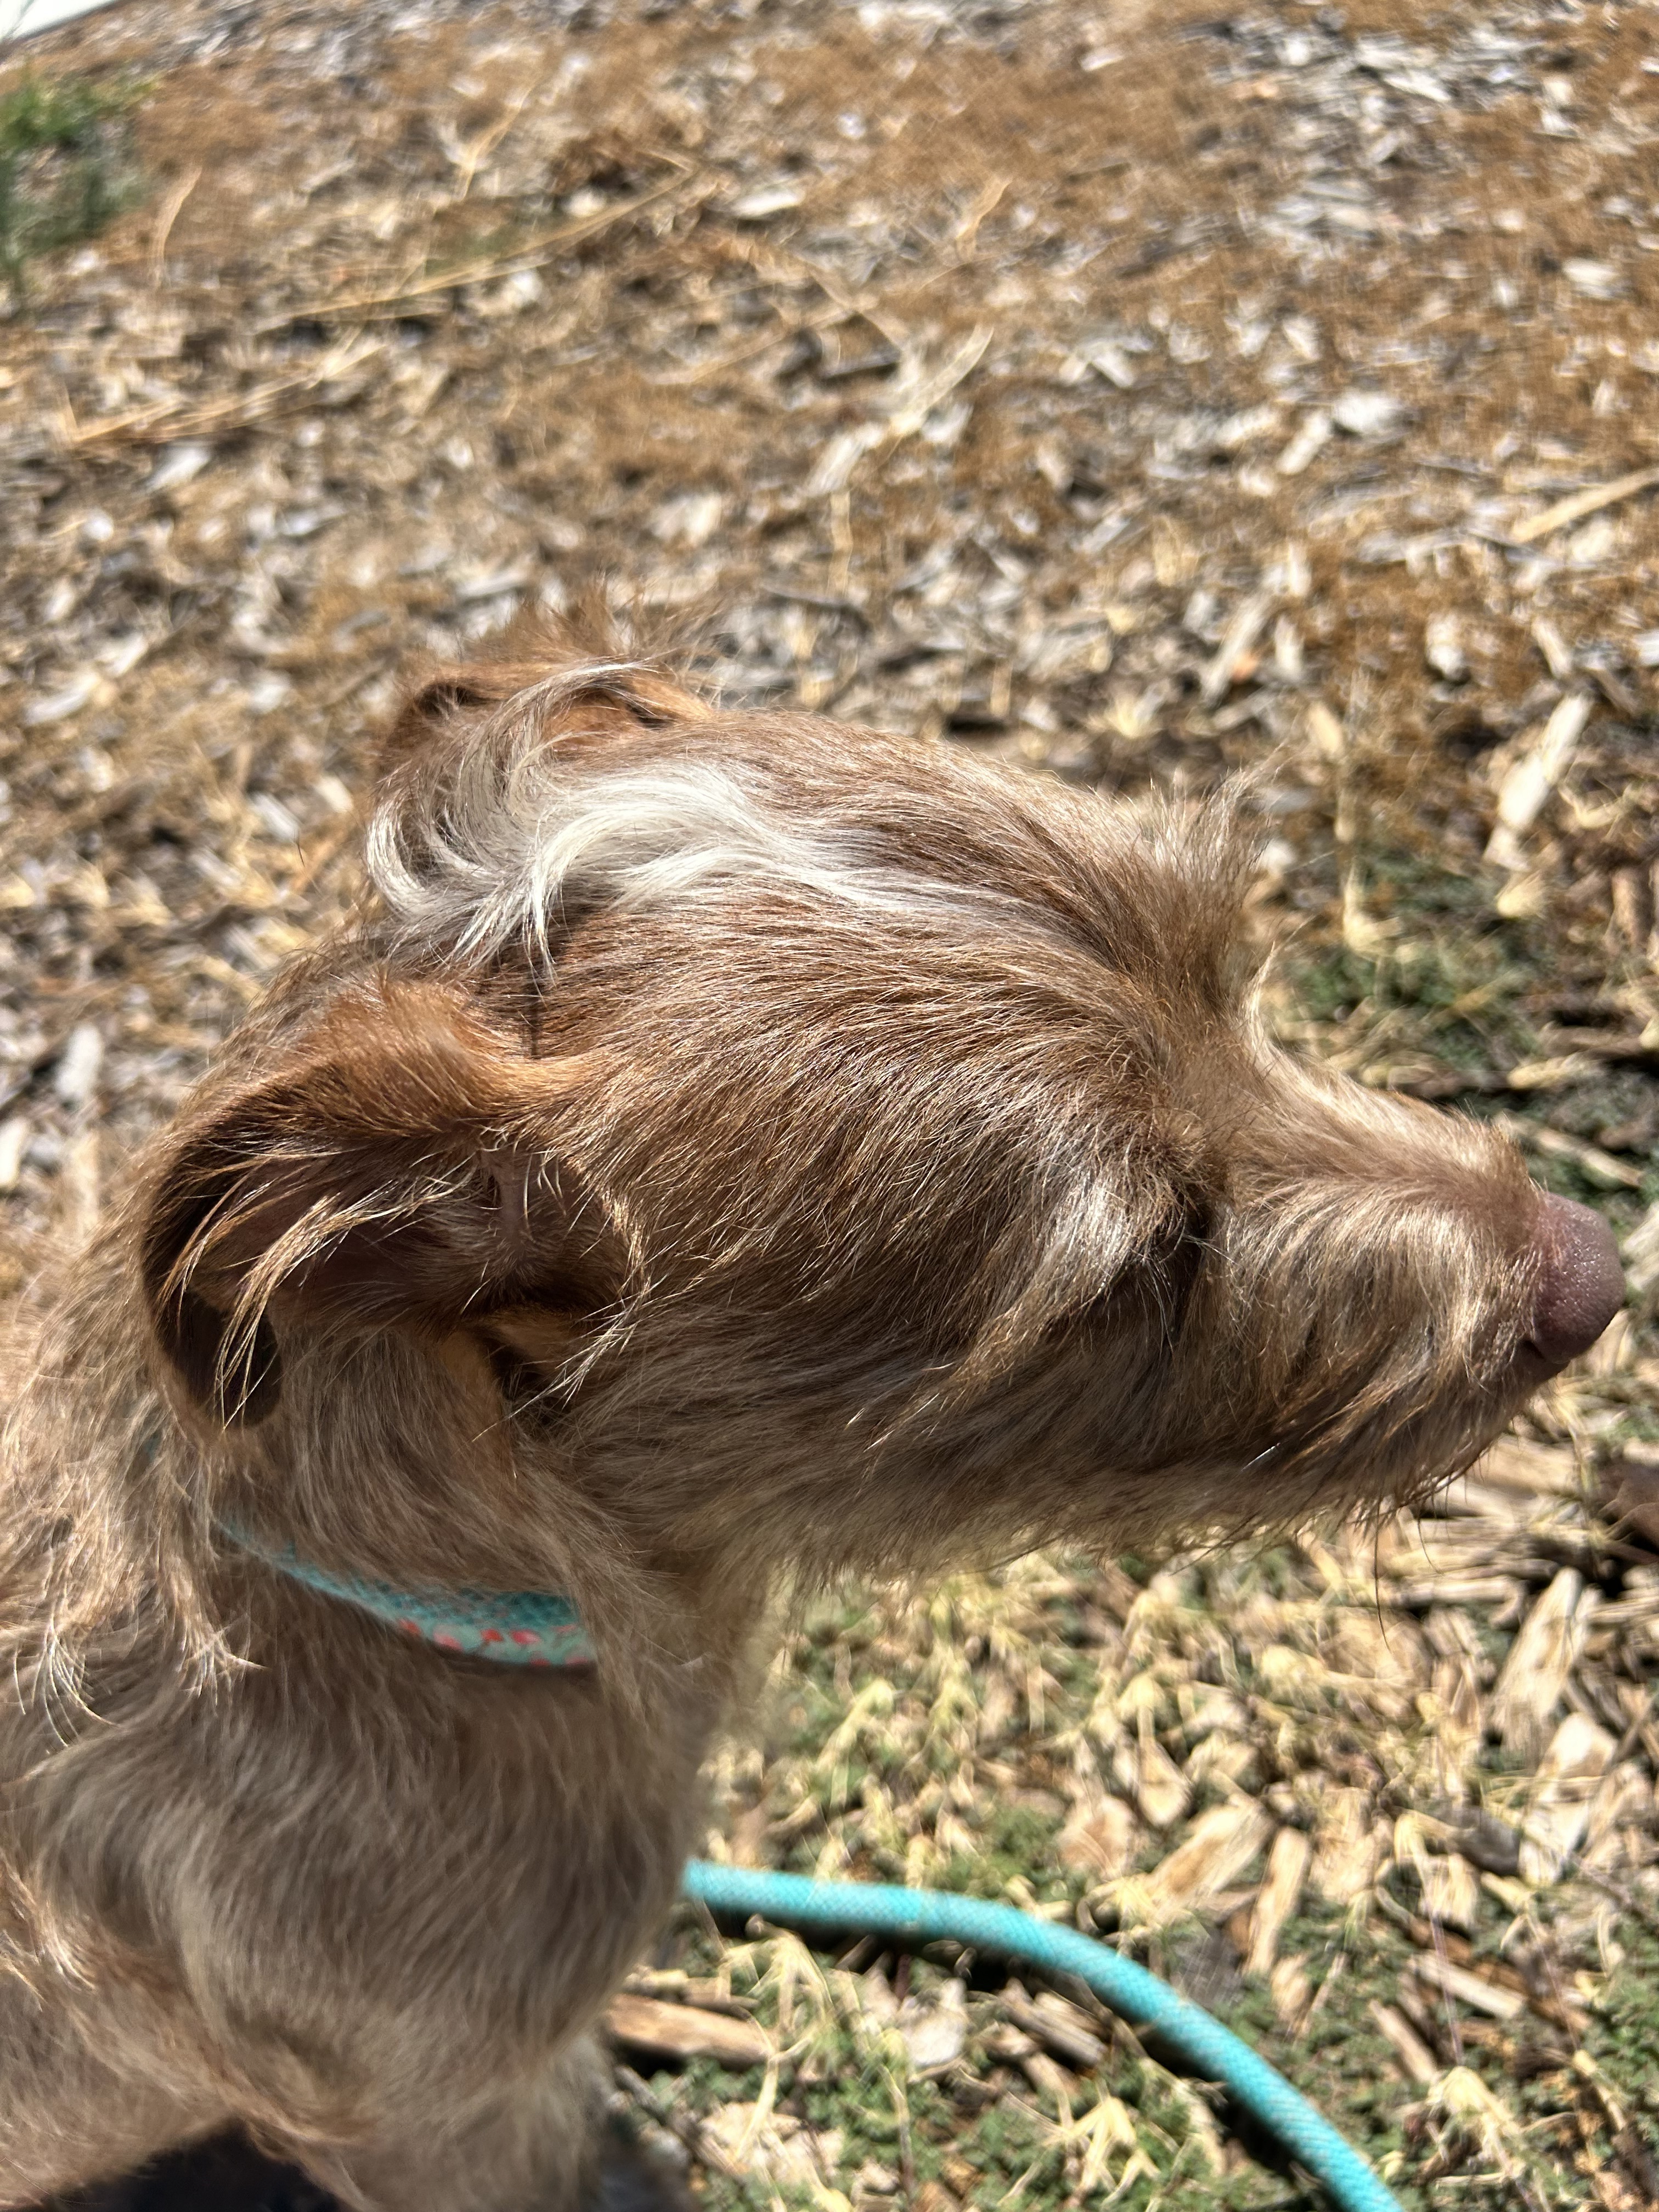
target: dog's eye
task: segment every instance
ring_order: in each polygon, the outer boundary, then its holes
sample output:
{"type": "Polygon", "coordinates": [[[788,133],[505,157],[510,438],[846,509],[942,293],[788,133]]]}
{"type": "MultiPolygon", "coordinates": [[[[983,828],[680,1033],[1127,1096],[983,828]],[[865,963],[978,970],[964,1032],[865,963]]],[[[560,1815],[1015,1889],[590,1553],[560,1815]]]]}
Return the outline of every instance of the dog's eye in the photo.
{"type": "Polygon", "coordinates": [[[1176,1251],[1194,1266],[1198,1265],[1212,1245],[1219,1209],[1213,1200],[1206,1194],[1191,1199],[1183,1211],[1176,1237],[1176,1251]]]}
{"type": "Polygon", "coordinates": [[[530,1406],[545,1389],[544,1381],[525,1358],[507,1346],[499,1344],[490,1346],[487,1355],[492,1373],[508,1410],[515,1413],[530,1406]]]}
{"type": "Polygon", "coordinates": [[[1119,1285],[1095,1305],[1101,1322],[1116,1330],[1149,1330],[1164,1346],[1173,1347],[1183,1332],[1214,1231],[1215,1212],[1208,1198],[1199,1198],[1171,1217],[1148,1251],[1119,1285]]]}
{"type": "Polygon", "coordinates": [[[1178,1328],[1205,1261],[1212,1249],[1219,1211],[1207,1194],[1190,1200],[1173,1230],[1166,1254],[1161,1256],[1162,1271],[1173,1300],[1172,1319],[1178,1328]]]}
{"type": "Polygon", "coordinates": [[[1181,1329],[1212,1237],[1216,1212],[1207,1195],[1174,1211],[1137,1261],[1122,1277],[1054,1322],[1054,1331],[1078,1329],[1108,1332],[1121,1339],[1150,1328],[1160,1338],[1171,1341],[1181,1329]]]}

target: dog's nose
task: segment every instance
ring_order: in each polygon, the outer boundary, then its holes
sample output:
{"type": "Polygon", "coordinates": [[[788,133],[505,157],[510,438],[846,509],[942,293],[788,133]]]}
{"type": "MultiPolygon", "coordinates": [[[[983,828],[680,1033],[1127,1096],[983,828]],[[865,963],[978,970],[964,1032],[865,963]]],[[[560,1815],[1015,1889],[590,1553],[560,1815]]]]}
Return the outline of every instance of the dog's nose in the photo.
{"type": "Polygon", "coordinates": [[[1625,1285],[1617,1244],[1606,1221],[1593,1208],[1551,1194],[1541,1199],[1538,1236],[1543,1258],[1528,1343],[1553,1372],[1589,1349],[1607,1327],[1624,1301],[1625,1285]]]}

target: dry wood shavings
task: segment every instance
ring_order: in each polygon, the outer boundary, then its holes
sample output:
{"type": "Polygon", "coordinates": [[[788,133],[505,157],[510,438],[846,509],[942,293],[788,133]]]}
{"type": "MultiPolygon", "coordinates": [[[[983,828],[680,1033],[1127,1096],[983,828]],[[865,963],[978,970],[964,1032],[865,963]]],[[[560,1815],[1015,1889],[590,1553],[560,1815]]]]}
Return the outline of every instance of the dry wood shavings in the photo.
{"type": "Polygon", "coordinates": [[[1519,837],[1531,828],[1562,776],[1593,710],[1594,700],[1587,691],[1569,693],[1554,709],[1535,744],[1521,756],[1505,778],[1498,793],[1497,823],[1486,851],[1487,859],[1512,868],[1525,865],[1519,837]]]}
{"type": "Polygon", "coordinates": [[[1107,2046],[1095,2033],[1087,2016],[1051,1991],[1040,1991],[1034,2003],[1015,1983],[1001,1993],[999,2004],[1008,2017],[1074,2069],[1086,2074],[1105,2057],[1107,2046]]]}
{"type": "Polygon", "coordinates": [[[1247,1963],[1249,1972],[1264,1976],[1271,1973],[1281,1931],[1297,1907],[1311,1857],[1311,1845],[1308,1838],[1296,1830],[1284,1827],[1273,1839],[1266,1881],[1257,1896],[1251,1919],[1247,1963]]]}
{"type": "Polygon", "coordinates": [[[1271,1819],[1260,1806],[1247,1799],[1239,1799],[1197,1815],[1185,1839],[1153,1870],[1146,1885],[1148,1915],[1155,1920],[1168,1919],[1201,1903],[1212,1902],[1244,1873],[1261,1850],[1271,1832],[1271,1819]]]}
{"type": "Polygon", "coordinates": [[[1368,1792],[1346,1787],[1323,1794],[1311,1870],[1312,1882],[1322,1896],[1332,1904],[1346,1905],[1363,1896],[1371,1886],[1383,1849],[1368,1792]]]}
{"type": "Polygon", "coordinates": [[[1571,1567],[1561,1570],[1530,1611],[1510,1652],[1492,1694],[1491,1724],[1506,1746],[1530,1760],[1536,1759],[1548,1737],[1550,1723],[1587,1634],[1595,1601],[1595,1593],[1586,1593],[1581,1576],[1571,1567]]]}
{"type": "Polygon", "coordinates": [[[613,1997],[605,2014],[608,2032],[622,2045],[665,2058],[713,2057],[723,2064],[740,2069],[765,2062],[771,2048],[768,2037],[755,2023],[736,2020],[687,2005],[672,2004],[629,1993],[613,1997]]]}
{"type": "Polygon", "coordinates": [[[1480,1974],[1431,1954],[1419,1954],[1413,1963],[1419,1981],[1474,2008],[1477,2011],[1504,2021],[1513,2021],[1527,2010],[1527,1999],[1518,1992],[1498,1985],[1480,1974]]]}
{"type": "Polygon", "coordinates": [[[1468,1860],[1455,1852],[1445,1855],[1426,1855],[1419,1863],[1423,1910],[1433,1923],[1468,1931],[1477,1926],[1482,1899],[1476,1871],[1468,1860]]]}
{"type": "Polygon", "coordinates": [[[1534,1776],[1519,1855],[1520,1871],[1529,1881],[1546,1884],[1559,1878],[1566,1857],[1580,1843],[1589,1821],[1592,1805],[1616,1747],[1613,1735],[1584,1714],[1568,1715],[1552,1736],[1534,1776]]]}
{"type": "Polygon", "coordinates": [[[1659,484],[1659,467],[1634,471],[1610,483],[1585,489],[1553,504],[1548,509],[1516,527],[1513,533],[1516,544],[1529,544],[1552,533],[1659,484]]]}
{"type": "Polygon", "coordinates": [[[1396,2008],[1373,1999],[1369,2008],[1370,2016],[1410,2079],[1422,2085],[1433,2081],[1441,2070],[1434,2054],[1396,2008]]]}

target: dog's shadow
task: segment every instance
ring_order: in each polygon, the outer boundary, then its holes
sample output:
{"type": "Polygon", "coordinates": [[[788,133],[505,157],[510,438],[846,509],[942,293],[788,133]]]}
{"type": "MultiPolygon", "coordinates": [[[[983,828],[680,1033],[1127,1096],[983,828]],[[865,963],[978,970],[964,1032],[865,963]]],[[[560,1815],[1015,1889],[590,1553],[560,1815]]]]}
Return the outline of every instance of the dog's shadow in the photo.
{"type": "MultiPolygon", "coordinates": [[[[232,2132],[166,2154],[131,2175],[54,2198],[39,2212],[340,2212],[336,2200],[298,2169],[267,2158],[240,2133],[232,2132]]],[[[637,2145],[626,2128],[614,2124],[606,2129],[598,2175],[579,2212],[694,2212],[696,2200],[680,2177],[637,2145]]]]}
{"type": "Polygon", "coordinates": [[[336,2201],[296,2168],[269,2160],[242,2136],[232,2133],[169,2153],[129,2176],[55,2198],[41,2212],[336,2212],[336,2201]]]}

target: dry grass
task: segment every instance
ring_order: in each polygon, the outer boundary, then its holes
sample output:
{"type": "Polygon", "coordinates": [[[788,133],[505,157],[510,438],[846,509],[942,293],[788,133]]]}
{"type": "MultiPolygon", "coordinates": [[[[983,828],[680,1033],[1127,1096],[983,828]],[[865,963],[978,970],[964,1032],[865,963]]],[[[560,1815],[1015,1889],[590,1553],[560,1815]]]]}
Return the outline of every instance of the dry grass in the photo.
{"type": "MultiPolygon", "coordinates": [[[[1280,1026],[1367,1079],[1514,1118],[1547,1181],[1605,1205],[1632,1243],[1631,1313],[1438,1518],[1169,1563],[1037,1561],[914,1600],[852,1592],[795,1634],[757,1731],[720,1762],[711,1849],[754,1862],[976,1888],[1107,1931],[1236,2020],[1387,2166],[1407,2203],[1632,2208],[1659,2199],[1654,1671],[1659,1655],[1659,1171],[1655,676],[1659,659],[1659,9],[1449,0],[1257,1],[1224,20],[1194,4],[728,9],[175,4],[132,1],[30,49],[34,68],[151,86],[134,126],[149,190],[92,248],[59,256],[0,329],[1,1169],[6,1285],[95,1216],[101,1192],[282,957],[327,926],[356,884],[351,812],[398,668],[604,577],[699,635],[704,670],[734,698],[805,702],[1125,791],[1257,767],[1266,852],[1254,912],[1278,936],[1280,1026]]],[[[722,2203],[1259,2204],[1313,2202],[1252,2137],[1111,2025],[951,1958],[813,1960],[789,1938],[721,1942],[687,1917],[641,1988],[684,2012],[758,2016],[775,2055],[747,2078],[708,2059],[618,2078],[722,2203]]]]}

